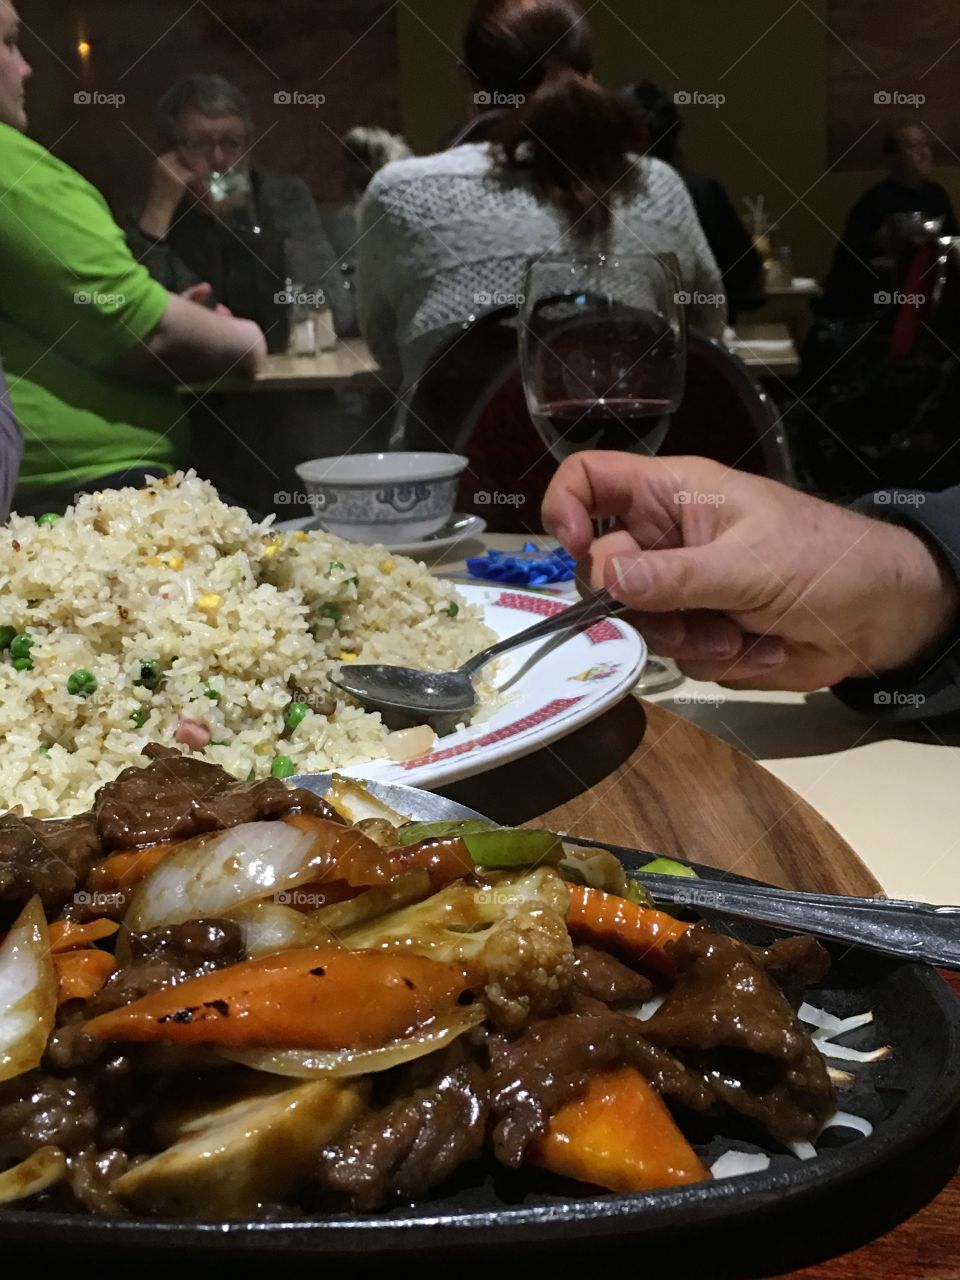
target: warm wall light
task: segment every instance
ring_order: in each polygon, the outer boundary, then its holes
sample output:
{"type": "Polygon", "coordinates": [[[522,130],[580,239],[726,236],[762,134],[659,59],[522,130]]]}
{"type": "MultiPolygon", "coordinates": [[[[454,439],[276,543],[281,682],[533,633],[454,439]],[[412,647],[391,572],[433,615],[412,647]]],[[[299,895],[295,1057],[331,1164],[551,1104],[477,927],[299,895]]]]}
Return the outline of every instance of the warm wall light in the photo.
{"type": "Polygon", "coordinates": [[[77,44],[77,52],[82,59],[87,59],[91,52],[91,45],[86,39],[80,39],[77,44]]]}

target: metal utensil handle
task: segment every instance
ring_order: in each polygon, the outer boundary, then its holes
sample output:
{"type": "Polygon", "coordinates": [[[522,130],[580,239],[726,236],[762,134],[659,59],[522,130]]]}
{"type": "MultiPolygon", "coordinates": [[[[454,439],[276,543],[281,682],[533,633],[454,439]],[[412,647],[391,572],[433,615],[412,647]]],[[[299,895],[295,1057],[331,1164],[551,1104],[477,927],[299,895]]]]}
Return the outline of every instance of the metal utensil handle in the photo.
{"type": "Polygon", "coordinates": [[[522,631],[495,644],[473,656],[457,670],[470,678],[492,659],[520,646],[569,628],[580,627],[625,611],[627,607],[605,591],[584,599],[579,603],[550,616],[522,631]]]}
{"type": "Polygon", "coordinates": [[[805,894],[760,886],[723,885],[716,882],[644,874],[634,875],[651,890],[654,896],[678,905],[689,905],[744,919],[781,927],[800,932],[810,932],[838,942],[860,945],[892,956],[960,969],[960,908],[805,894]]]}

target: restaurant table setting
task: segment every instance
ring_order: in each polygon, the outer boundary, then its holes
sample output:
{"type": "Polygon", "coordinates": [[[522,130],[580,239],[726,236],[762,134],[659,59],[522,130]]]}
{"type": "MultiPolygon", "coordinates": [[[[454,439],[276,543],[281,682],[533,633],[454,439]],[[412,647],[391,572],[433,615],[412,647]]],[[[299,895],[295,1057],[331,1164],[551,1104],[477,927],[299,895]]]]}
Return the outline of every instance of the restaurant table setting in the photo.
{"type": "MultiPolygon", "coordinates": [[[[795,707],[764,696],[757,728],[750,706],[659,663],[609,593],[579,596],[574,560],[552,540],[485,533],[455,510],[467,458],[453,453],[391,452],[311,459],[297,467],[311,510],[303,520],[254,522],[192,474],[81,502],[59,522],[18,527],[10,576],[34,629],[6,627],[12,679],[28,692],[51,674],[45,645],[77,645],[62,620],[83,596],[87,543],[140,593],[98,629],[77,616],[89,657],[66,684],[72,740],[95,758],[13,733],[34,804],[19,821],[41,849],[62,830],[43,823],[68,813],[84,832],[88,890],[26,901],[0,945],[0,1081],[37,1069],[39,1090],[64,1086],[43,1056],[48,1043],[95,1089],[100,1039],[142,1076],[141,1128],[116,1139],[119,1171],[107,1196],[66,1212],[56,1192],[72,1167],[53,1142],[0,1174],[4,1244],[116,1264],[149,1250],[194,1263],[327,1262],[352,1272],[468,1255],[471,1264],[653,1266],[686,1276],[951,1276],[960,1243],[960,1004],[940,966],[960,968],[951,845],[928,812],[900,822],[887,841],[944,873],[935,891],[888,900],[894,883],[869,839],[850,844],[821,810],[765,767],[764,744],[790,745],[795,707]],[[42,556],[57,556],[73,588],[50,627],[29,574],[42,556]],[[83,732],[99,710],[118,715],[109,766],[83,732]],[[252,634],[258,673],[237,678],[237,654],[252,634]],[[181,968],[146,981],[136,966],[158,960],[181,968]],[[708,733],[687,710],[713,712],[723,732],[708,733]],[[56,1004],[70,1001],[82,1024],[57,1021],[56,1004]],[[659,666],[670,688],[643,698],[659,666]],[[72,797],[56,769],[78,769],[72,797]],[[155,655],[139,625],[166,639],[155,655]]],[[[685,329],[670,255],[602,256],[532,265],[520,318],[520,369],[533,422],[556,459],[599,446],[655,455],[684,390],[685,329]]],[[[806,758],[839,774],[876,725],[821,743],[806,716],[806,758]]],[[[875,777],[857,808],[882,808],[875,777]]]]}

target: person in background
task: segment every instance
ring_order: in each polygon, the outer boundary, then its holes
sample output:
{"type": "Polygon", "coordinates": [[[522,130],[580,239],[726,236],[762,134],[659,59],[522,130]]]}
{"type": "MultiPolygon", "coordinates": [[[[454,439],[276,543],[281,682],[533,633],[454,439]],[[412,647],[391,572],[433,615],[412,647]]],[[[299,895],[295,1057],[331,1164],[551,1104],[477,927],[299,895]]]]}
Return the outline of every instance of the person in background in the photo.
{"type": "Polygon", "coordinates": [[[829,686],[848,705],[879,720],[925,719],[960,712],[960,486],[937,494],[884,490],[857,501],[857,511],[839,507],[778,483],[696,457],[644,458],[613,452],[582,452],[562,463],[542,503],[544,525],[579,562],[580,581],[594,589],[605,587],[634,611],[633,617],[652,650],[675,659],[685,675],[735,688],[810,691],[829,686]],[[616,520],[616,531],[595,537],[593,519],[616,520]],[[710,497],[710,502],[690,503],[690,493],[710,497]]]}
{"type": "Polygon", "coordinates": [[[680,144],[684,123],[673,94],[649,79],[626,84],[621,91],[644,112],[650,139],[648,153],[671,165],[679,173],[691,196],[701,225],[723,278],[727,299],[729,319],[733,323],[738,309],[759,305],[763,300],[763,263],[724,186],[718,179],[688,169],[684,163],[680,144]]]}
{"type": "MultiPolygon", "coordinates": [[[[605,249],[617,253],[673,252],[678,256],[684,289],[699,295],[722,295],[723,284],[686,188],[676,172],[661,161],[643,157],[646,140],[642,117],[620,96],[606,90],[593,80],[591,36],[583,10],[574,0],[478,0],[468,21],[462,58],[476,112],[510,107],[499,116],[492,140],[467,143],[431,156],[388,165],[373,179],[362,206],[357,306],[362,330],[388,381],[407,390],[441,349],[473,319],[503,306],[500,298],[517,298],[526,262],[535,255],[605,249]]],[[[723,332],[723,306],[707,303],[691,308],[691,320],[717,337],[723,332]]]]}
{"type": "MultiPolygon", "coordinates": [[[[145,205],[128,216],[125,233],[132,252],[164,286],[177,292],[202,283],[210,286],[211,297],[237,315],[274,322],[273,298],[288,276],[308,293],[322,293],[332,309],[337,330],[349,320],[334,256],[316,204],[305,182],[294,175],[274,173],[249,163],[249,153],[255,141],[247,102],[240,90],[220,76],[195,74],[182,77],[158,100],[157,127],[162,153],[156,159],[145,205]],[[209,185],[213,173],[232,176],[236,189],[219,202],[209,185]]],[[[279,342],[270,348],[285,346],[285,332],[278,326],[279,342]]]]}
{"type": "Polygon", "coordinates": [[[323,216],[324,225],[339,266],[341,291],[346,295],[346,303],[342,304],[343,316],[337,330],[341,336],[355,336],[359,331],[356,318],[355,289],[356,262],[358,251],[360,203],[374,175],[389,163],[408,158],[413,154],[404,138],[378,126],[356,126],[347,131],[340,139],[344,184],[345,202],[323,216]]]}
{"type": "Polygon", "coordinates": [[[180,381],[214,378],[232,369],[254,371],[266,352],[262,332],[249,321],[215,314],[194,301],[170,293],[135,262],[101,195],[76,172],[26,136],[25,86],[31,71],[18,46],[18,16],[10,0],[0,0],[0,337],[12,407],[24,432],[24,455],[15,505],[21,511],[63,509],[78,490],[110,487],[169,472],[187,462],[183,411],[174,389],[180,381]]]}
{"type": "Polygon", "coordinates": [[[23,450],[23,437],[20,425],[13,412],[5,379],[2,364],[0,364],[0,523],[5,522],[9,516],[14,491],[16,486],[23,450]]]}
{"type": "Polygon", "coordinates": [[[896,287],[892,256],[893,234],[891,221],[897,215],[919,212],[929,219],[941,219],[941,236],[957,236],[960,230],[950,198],[944,187],[932,180],[934,158],[929,136],[922,124],[906,123],[893,128],[884,136],[883,155],[889,175],[863,194],[850,211],[830,272],[825,281],[823,295],[814,308],[819,317],[835,319],[863,319],[878,312],[877,294],[892,293],[896,287]]]}

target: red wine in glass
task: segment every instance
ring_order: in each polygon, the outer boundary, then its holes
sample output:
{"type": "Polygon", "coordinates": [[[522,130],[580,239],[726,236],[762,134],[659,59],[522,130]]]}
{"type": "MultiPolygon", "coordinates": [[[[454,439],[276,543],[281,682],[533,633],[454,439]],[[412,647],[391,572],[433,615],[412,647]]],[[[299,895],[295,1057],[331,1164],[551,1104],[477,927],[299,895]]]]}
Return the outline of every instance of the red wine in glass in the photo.
{"type": "Polygon", "coordinates": [[[655,456],[662,444],[668,429],[672,403],[665,398],[611,397],[604,400],[567,400],[539,405],[534,417],[538,431],[554,457],[561,460],[583,449],[609,449],[655,456]]]}
{"type": "MultiPolygon", "coordinates": [[[[613,450],[654,457],[668,432],[671,414],[680,406],[685,385],[686,351],[682,285],[677,260],[671,255],[600,255],[546,258],[530,262],[525,277],[519,341],[521,372],[529,413],[544,443],[558,462],[582,450],[613,450]]],[[[638,687],[642,691],[673,687],[684,678],[652,657],[638,687]]],[[[598,521],[598,533],[604,533],[610,522],[598,521]]]]}

